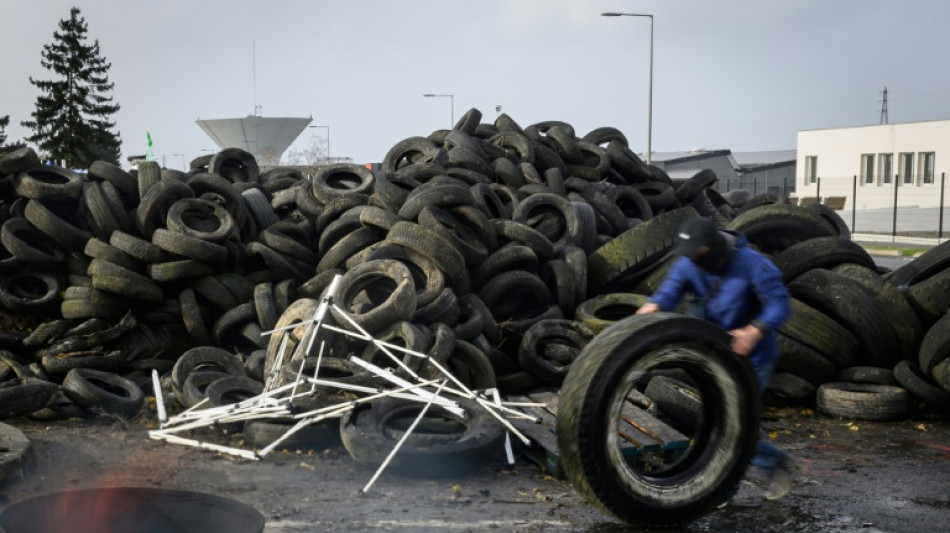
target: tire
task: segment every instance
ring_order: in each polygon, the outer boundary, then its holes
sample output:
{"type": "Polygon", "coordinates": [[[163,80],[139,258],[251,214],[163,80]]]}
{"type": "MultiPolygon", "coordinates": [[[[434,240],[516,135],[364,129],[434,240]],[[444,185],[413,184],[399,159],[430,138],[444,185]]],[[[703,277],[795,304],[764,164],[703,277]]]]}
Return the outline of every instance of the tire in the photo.
{"type": "Polygon", "coordinates": [[[634,315],[637,310],[649,301],[649,297],[644,295],[627,293],[610,293],[597,296],[582,303],[576,308],[575,318],[596,334],[619,321],[634,315]]]}
{"type": "Polygon", "coordinates": [[[774,373],[770,379],[765,392],[766,398],[765,403],[770,405],[783,406],[795,405],[802,406],[809,406],[815,404],[816,386],[807,380],[797,375],[789,373],[774,373]]]}
{"type": "Polygon", "coordinates": [[[547,383],[558,385],[562,383],[573,362],[573,358],[563,361],[552,360],[545,357],[544,345],[555,342],[563,345],[567,345],[577,349],[577,354],[590,340],[595,334],[579,322],[568,320],[543,320],[536,323],[527,330],[522,338],[518,352],[518,361],[522,368],[547,383]]]}
{"type": "Polygon", "coordinates": [[[197,278],[212,274],[216,271],[216,267],[208,263],[194,259],[184,259],[182,260],[172,261],[161,263],[151,264],[146,267],[146,271],[149,277],[159,283],[197,278]]]}
{"type": "Polygon", "coordinates": [[[16,378],[11,380],[0,383],[0,420],[14,418],[32,413],[46,407],[60,389],[58,385],[34,378],[16,378]]]}
{"type": "Polygon", "coordinates": [[[170,260],[169,254],[150,242],[136,236],[119,231],[116,231],[110,236],[108,241],[110,245],[134,258],[145,263],[158,263],[170,260]]]}
{"type": "Polygon", "coordinates": [[[413,279],[408,267],[396,260],[372,260],[364,263],[346,272],[340,283],[336,300],[341,308],[350,313],[353,320],[371,334],[377,333],[392,323],[402,320],[408,320],[416,310],[417,302],[413,279]],[[360,303],[365,295],[366,305],[360,303]]]}
{"type": "Polygon", "coordinates": [[[593,293],[614,292],[621,292],[634,286],[638,280],[645,276],[672,248],[679,225],[685,220],[698,217],[698,213],[691,206],[664,213],[626,231],[592,253],[588,256],[589,291],[593,293]]]}
{"type": "Polygon", "coordinates": [[[247,151],[237,148],[224,148],[214,154],[208,164],[209,172],[223,177],[233,183],[258,183],[260,179],[260,171],[255,157],[247,151]]]}
{"type": "Polygon", "coordinates": [[[374,177],[371,171],[364,166],[351,163],[337,163],[320,168],[313,177],[311,187],[312,195],[323,203],[327,203],[340,196],[348,194],[373,194],[374,177]]]}
{"type": "Polygon", "coordinates": [[[209,346],[202,346],[189,349],[180,356],[172,370],[171,377],[176,394],[180,394],[186,378],[195,371],[216,371],[235,376],[246,376],[246,371],[241,359],[237,356],[220,348],[209,346]]]}
{"type": "Polygon", "coordinates": [[[819,386],[817,394],[817,407],[819,411],[829,416],[841,418],[874,421],[900,420],[906,417],[909,410],[909,396],[907,391],[900,387],[886,385],[840,382],[830,382],[819,386]]]}
{"type": "Polygon", "coordinates": [[[709,168],[699,170],[675,189],[675,197],[683,204],[688,204],[705,188],[713,186],[718,180],[718,176],[714,170],[709,168]]]}
{"type": "Polygon", "coordinates": [[[487,258],[489,253],[488,247],[478,234],[464,222],[447,210],[434,206],[426,206],[419,212],[418,219],[419,225],[432,231],[450,243],[462,256],[467,265],[474,265],[479,264],[487,258]]]}
{"type": "Polygon", "coordinates": [[[194,191],[187,185],[177,180],[161,181],[148,189],[135,211],[137,225],[143,237],[150,239],[155,229],[166,225],[167,213],[174,203],[182,199],[194,198],[194,191]]]}
{"type": "Polygon", "coordinates": [[[427,138],[423,137],[412,137],[402,140],[393,145],[383,158],[381,167],[385,173],[393,173],[406,165],[417,161],[424,156],[432,154],[438,150],[438,146],[427,138]]]}
{"type": "Polygon", "coordinates": [[[701,423],[703,411],[702,402],[699,392],[688,384],[671,377],[662,375],[656,375],[650,379],[642,393],[652,400],[661,414],[669,420],[669,424],[675,429],[688,434],[694,432],[701,423]]]}
{"type": "Polygon", "coordinates": [[[235,376],[228,376],[214,381],[207,387],[206,392],[210,405],[214,407],[233,404],[240,402],[259,395],[263,392],[263,384],[249,377],[235,376]]]}
{"type": "Polygon", "coordinates": [[[909,263],[895,270],[887,277],[887,281],[903,290],[912,285],[922,282],[937,273],[950,268],[950,240],[931,248],[909,263]]]}
{"type": "Polygon", "coordinates": [[[519,270],[531,272],[536,271],[539,263],[536,253],[529,247],[517,244],[511,244],[502,247],[490,255],[480,264],[472,268],[471,273],[472,284],[474,288],[479,289],[490,279],[506,271],[519,270]]]}
{"type": "Polygon", "coordinates": [[[543,264],[552,259],[555,254],[554,245],[547,237],[530,226],[526,224],[512,220],[500,219],[492,219],[491,223],[495,230],[500,240],[522,244],[534,251],[538,259],[539,263],[543,264]]]}
{"type": "Polygon", "coordinates": [[[830,381],[835,381],[857,383],[885,385],[894,386],[898,385],[891,369],[878,367],[864,366],[855,366],[843,368],[839,371],[835,379],[830,381]]]}
{"type": "Polygon", "coordinates": [[[260,190],[256,188],[249,188],[241,193],[241,197],[243,198],[249,212],[256,223],[257,230],[262,230],[279,221],[278,217],[264,193],[260,190]]]}
{"type": "Polygon", "coordinates": [[[916,311],[921,321],[928,324],[936,321],[950,310],[950,266],[920,282],[911,285],[906,292],[907,298],[916,311]]]}
{"type": "Polygon", "coordinates": [[[764,205],[741,213],[727,225],[726,229],[744,233],[751,243],[758,247],[760,251],[770,255],[775,255],[796,244],[813,238],[834,236],[838,235],[834,228],[816,213],[793,205],[777,204],[773,205],[764,205]]]}
{"type": "Polygon", "coordinates": [[[774,263],[782,272],[783,280],[786,284],[803,273],[814,268],[831,269],[839,265],[848,263],[860,265],[872,269],[876,266],[874,261],[862,247],[852,241],[837,237],[817,237],[794,245],[784,250],[775,257],[774,263]]]}
{"type": "Polygon", "coordinates": [[[186,288],[179,295],[179,301],[181,317],[189,338],[196,345],[201,346],[210,345],[212,340],[204,314],[196,299],[194,290],[190,288],[186,288]]]}
{"type": "Polygon", "coordinates": [[[140,411],[144,401],[144,395],[140,387],[133,382],[116,374],[89,369],[76,368],[68,372],[63,382],[63,390],[68,397],[77,404],[87,408],[98,408],[110,413],[126,418],[132,418],[140,411]]]}
{"type": "Polygon", "coordinates": [[[78,227],[71,222],[63,218],[38,200],[31,199],[26,204],[24,211],[24,218],[46,236],[65,248],[74,251],[82,251],[88,241],[92,236],[86,229],[78,227]]]}
{"type": "Polygon", "coordinates": [[[950,393],[939,386],[932,383],[916,364],[905,360],[897,364],[893,371],[894,379],[910,393],[930,405],[945,411],[950,411],[950,393]]]}
{"type": "Polygon", "coordinates": [[[401,245],[433,260],[445,276],[446,284],[461,294],[468,292],[470,283],[469,275],[462,255],[447,241],[432,231],[410,222],[397,222],[386,236],[386,240],[394,244],[401,245]]]}
{"type": "MultiPolygon", "coordinates": [[[[428,477],[459,476],[468,474],[489,464],[501,448],[500,444],[504,434],[503,429],[486,411],[472,401],[463,398],[457,402],[467,415],[462,418],[435,405],[431,406],[419,426],[405,441],[388,466],[388,470],[401,475],[428,477]]],[[[424,405],[418,402],[395,399],[382,399],[348,412],[340,420],[340,434],[343,445],[357,463],[370,467],[378,467],[387,456],[403,433],[402,428],[420,413],[424,405]]]]}
{"type": "Polygon", "coordinates": [[[512,270],[503,272],[487,281],[478,294],[497,320],[503,320],[520,316],[519,312],[527,308],[546,306],[552,302],[550,290],[537,274],[529,272],[512,270]]]}
{"type": "Polygon", "coordinates": [[[629,523],[653,527],[669,527],[696,519],[730,496],[745,473],[758,441],[759,399],[752,369],[745,360],[735,357],[729,346],[729,335],[713,325],[698,319],[665,313],[636,316],[620,322],[605,330],[590,342],[572,366],[559,393],[557,436],[562,466],[567,477],[584,497],[604,510],[629,523]],[[619,423],[616,416],[629,391],[644,371],[663,367],[679,367],[687,370],[698,382],[703,408],[702,423],[692,435],[691,447],[668,468],[647,474],[624,459],[616,437],[619,423]]]}
{"type": "Polygon", "coordinates": [[[99,160],[92,163],[89,167],[88,171],[90,176],[104,180],[109,183],[129,199],[138,198],[138,186],[136,178],[119,167],[111,163],[99,160]]]}
{"type": "Polygon", "coordinates": [[[0,244],[15,258],[27,266],[43,271],[52,271],[59,270],[66,259],[65,253],[56,242],[46,236],[35,228],[24,218],[15,217],[7,220],[0,227],[0,244]]]}
{"type": "Polygon", "coordinates": [[[859,360],[860,364],[890,368],[900,360],[899,346],[893,329],[879,302],[861,286],[845,277],[826,270],[813,269],[798,277],[788,287],[792,296],[830,316],[844,326],[858,338],[863,359],[859,360]]]}
{"type": "Polygon", "coordinates": [[[564,198],[552,193],[541,193],[532,195],[520,202],[513,212],[512,219],[517,222],[529,225],[543,234],[553,243],[570,244],[576,246],[583,246],[584,228],[579,214],[572,204],[564,198]],[[550,221],[553,217],[558,217],[560,222],[549,229],[541,223],[533,224],[529,221],[537,219],[550,221]],[[552,215],[553,210],[558,215],[552,215]]]}
{"type": "Polygon", "coordinates": [[[169,209],[166,218],[166,225],[168,230],[213,243],[220,243],[237,234],[237,229],[232,215],[225,207],[206,200],[195,198],[184,198],[173,203],[169,209]]]}
{"type": "MultiPolygon", "coordinates": [[[[279,450],[321,450],[340,444],[339,421],[331,419],[305,426],[281,442],[279,450]]],[[[297,421],[265,420],[250,420],[244,424],[243,434],[244,440],[251,445],[262,448],[266,447],[282,436],[295,425],[297,421]]]]}
{"type": "Polygon", "coordinates": [[[861,285],[877,300],[881,303],[881,308],[887,315],[900,346],[900,354],[903,359],[912,360],[917,358],[924,334],[924,328],[915,311],[905,295],[892,285],[886,282],[875,270],[855,264],[843,264],[831,270],[835,273],[842,275],[861,285]]]}
{"type": "Polygon", "coordinates": [[[617,206],[627,219],[637,219],[641,221],[645,221],[653,217],[653,209],[642,194],[634,187],[627,185],[621,185],[608,190],[605,194],[617,206]]]}
{"type": "Polygon", "coordinates": [[[846,367],[854,365],[858,359],[860,346],[856,336],[830,316],[804,303],[796,298],[790,298],[790,313],[788,319],[778,329],[779,333],[789,338],[815,350],[838,367],[846,367]]]}
{"type": "Polygon", "coordinates": [[[921,343],[919,353],[919,366],[926,374],[930,375],[935,367],[945,360],[950,359],[950,313],[947,313],[928,329],[921,343]]]}
{"type": "Polygon", "coordinates": [[[214,242],[189,235],[159,228],[152,235],[152,243],[167,252],[188,258],[214,264],[221,264],[226,262],[228,258],[228,250],[223,246],[214,242]]]}
{"type": "Polygon", "coordinates": [[[556,259],[545,264],[540,274],[543,281],[547,284],[550,291],[554,297],[554,301],[561,309],[565,317],[569,318],[573,318],[576,304],[577,291],[575,287],[574,271],[564,260],[556,259]]]}
{"type": "Polygon", "coordinates": [[[40,165],[15,174],[12,180],[13,188],[17,195],[24,198],[66,202],[77,199],[82,195],[83,181],[81,176],[68,169],[52,166],[40,165]]]}
{"type": "Polygon", "coordinates": [[[823,204],[814,203],[807,206],[806,209],[813,211],[819,215],[835,229],[838,237],[847,240],[851,240],[851,232],[847,224],[836,211],[823,204]]]}
{"type": "Polygon", "coordinates": [[[56,307],[59,303],[59,296],[63,289],[63,282],[61,276],[39,272],[32,272],[27,270],[10,276],[0,277],[0,303],[6,309],[15,313],[43,313],[56,307]]]}
{"type": "Polygon", "coordinates": [[[804,344],[779,332],[777,340],[781,355],[776,362],[775,373],[790,374],[805,380],[814,387],[833,380],[838,370],[836,366],[819,352],[804,344]]]}

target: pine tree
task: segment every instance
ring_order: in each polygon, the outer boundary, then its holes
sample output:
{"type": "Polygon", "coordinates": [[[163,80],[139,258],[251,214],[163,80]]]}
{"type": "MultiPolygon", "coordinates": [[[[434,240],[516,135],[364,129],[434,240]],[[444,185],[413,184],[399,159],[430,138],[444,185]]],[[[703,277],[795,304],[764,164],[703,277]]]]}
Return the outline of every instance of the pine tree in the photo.
{"type": "Polygon", "coordinates": [[[41,65],[56,76],[51,80],[34,80],[31,76],[29,81],[43,93],[37,97],[35,110],[31,115],[34,120],[21,122],[34,133],[25,139],[34,143],[55,161],[64,161],[69,168],[85,168],[98,159],[119,165],[120,141],[118,133],[112,132],[116,124],[110,118],[121,107],[113,102],[110,93],[115,84],[109,82],[107,74],[111,65],[101,56],[98,40],[89,45],[86,38],[87,25],[78,8],[72,7],[69,19],[60,20],[59,31],[54,32],[54,42],[43,46],[41,65]]]}

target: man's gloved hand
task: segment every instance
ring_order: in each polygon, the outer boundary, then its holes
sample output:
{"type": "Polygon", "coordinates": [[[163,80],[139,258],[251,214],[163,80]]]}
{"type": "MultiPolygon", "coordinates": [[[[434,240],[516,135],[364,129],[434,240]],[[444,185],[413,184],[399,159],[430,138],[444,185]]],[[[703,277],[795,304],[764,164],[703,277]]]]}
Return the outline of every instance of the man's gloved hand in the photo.
{"type": "Polygon", "coordinates": [[[741,356],[748,356],[764,335],[756,326],[750,324],[742,328],[734,329],[729,332],[732,337],[731,347],[734,352],[741,356]]]}

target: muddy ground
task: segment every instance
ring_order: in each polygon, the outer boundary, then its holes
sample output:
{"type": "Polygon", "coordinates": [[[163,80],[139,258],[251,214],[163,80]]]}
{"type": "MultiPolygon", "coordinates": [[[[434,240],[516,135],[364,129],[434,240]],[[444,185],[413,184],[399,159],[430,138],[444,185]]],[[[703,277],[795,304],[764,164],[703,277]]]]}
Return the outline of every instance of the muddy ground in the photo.
{"type": "MultiPolygon", "coordinates": [[[[36,495],[84,488],[135,486],[185,490],[216,494],[249,504],[265,514],[267,532],[342,531],[585,531],[608,532],[639,531],[615,522],[582,499],[565,480],[554,479],[520,456],[514,468],[507,468],[500,456],[496,464],[467,478],[437,480],[402,478],[384,474],[367,494],[359,494],[374,472],[356,465],[340,445],[308,453],[276,453],[259,462],[231,458],[215,453],[147,439],[147,428],[155,423],[153,414],[128,423],[107,417],[44,423],[22,420],[7,421],[22,430],[34,443],[36,464],[21,478],[8,479],[0,488],[0,508],[36,495]]],[[[732,504],[699,520],[681,531],[797,532],[904,532],[935,531],[950,526],[950,417],[919,411],[911,420],[885,423],[853,422],[831,419],[801,408],[770,409],[764,429],[797,458],[799,479],[790,494],[778,502],[763,501],[755,472],[751,472],[732,504]]],[[[208,436],[220,443],[238,443],[216,432],[208,436]]]]}

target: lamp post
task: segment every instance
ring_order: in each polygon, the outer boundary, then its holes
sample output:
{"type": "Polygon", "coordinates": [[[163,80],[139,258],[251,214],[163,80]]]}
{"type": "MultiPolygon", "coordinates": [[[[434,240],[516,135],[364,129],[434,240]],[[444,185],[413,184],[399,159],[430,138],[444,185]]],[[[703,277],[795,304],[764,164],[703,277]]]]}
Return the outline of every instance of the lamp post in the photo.
{"type": "Polygon", "coordinates": [[[647,151],[647,164],[651,164],[652,158],[652,103],[653,81],[653,43],[654,39],[653,22],[653,14],[642,14],[615,12],[605,12],[600,15],[607,17],[618,17],[622,16],[639,17],[646,17],[650,19],[650,55],[649,78],[648,109],[648,128],[647,151]]]}
{"type": "Polygon", "coordinates": [[[173,156],[180,156],[182,159],[182,167],[183,171],[187,171],[187,168],[185,162],[185,155],[183,154],[173,154],[173,156]]]}
{"type": "Polygon", "coordinates": [[[450,94],[433,94],[424,94],[423,97],[446,97],[450,99],[450,129],[455,125],[454,116],[454,95],[450,94]]]}
{"type": "Polygon", "coordinates": [[[308,128],[326,128],[327,132],[327,161],[329,164],[330,160],[330,127],[328,126],[310,125],[312,126],[308,126],[308,128]]]}

